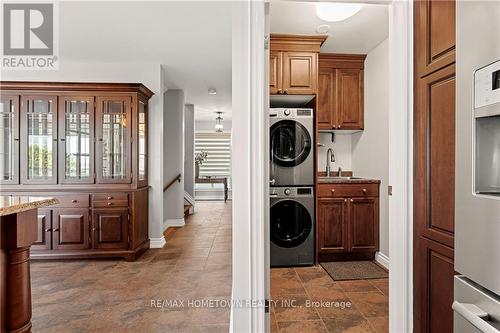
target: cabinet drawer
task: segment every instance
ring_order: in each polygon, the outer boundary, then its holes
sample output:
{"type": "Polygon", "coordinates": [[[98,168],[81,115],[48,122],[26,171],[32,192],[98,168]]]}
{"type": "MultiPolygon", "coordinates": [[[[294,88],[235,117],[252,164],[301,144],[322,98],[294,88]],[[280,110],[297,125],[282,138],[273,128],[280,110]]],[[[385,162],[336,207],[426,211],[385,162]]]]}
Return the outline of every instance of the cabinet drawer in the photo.
{"type": "Polygon", "coordinates": [[[344,184],[318,184],[317,192],[319,197],[379,197],[379,184],[348,184],[342,183],[344,184]]]}
{"type": "Polygon", "coordinates": [[[101,193],[97,194],[93,194],[93,200],[94,202],[99,201],[127,201],[128,203],[128,193],[101,193]]]}
{"type": "Polygon", "coordinates": [[[64,194],[66,195],[56,196],[52,196],[59,200],[59,204],[50,207],[56,207],[60,208],[61,207],[65,208],[82,207],[89,207],[89,195],[87,194],[64,194]]]}
{"type": "Polygon", "coordinates": [[[93,203],[93,207],[98,208],[111,208],[124,207],[128,207],[128,200],[111,200],[109,201],[94,201],[93,203]]]}

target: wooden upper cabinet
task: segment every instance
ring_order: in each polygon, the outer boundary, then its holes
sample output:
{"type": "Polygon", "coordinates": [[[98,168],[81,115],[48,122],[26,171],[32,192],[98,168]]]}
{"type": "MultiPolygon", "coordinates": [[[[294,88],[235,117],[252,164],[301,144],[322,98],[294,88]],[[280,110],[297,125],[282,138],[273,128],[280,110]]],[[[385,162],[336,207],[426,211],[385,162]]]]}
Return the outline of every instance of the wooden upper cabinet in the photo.
{"type": "Polygon", "coordinates": [[[19,95],[10,95],[1,93],[0,98],[0,127],[2,131],[0,135],[2,142],[0,146],[0,184],[19,184],[19,102],[19,95]]]}
{"type": "Polygon", "coordinates": [[[318,79],[318,101],[317,124],[317,128],[321,130],[328,130],[335,129],[336,126],[335,119],[337,112],[337,99],[336,76],[336,69],[324,69],[320,68],[318,79]]]}
{"type": "Polygon", "coordinates": [[[23,95],[21,99],[21,119],[20,123],[21,135],[21,152],[20,156],[21,170],[21,179],[23,184],[57,184],[57,96],[40,94],[38,95],[23,95]]]}
{"type": "Polygon", "coordinates": [[[364,127],[364,63],[365,55],[345,54],[319,54],[319,73],[317,127],[320,130],[362,130],[364,127]]]}
{"type": "Polygon", "coordinates": [[[338,93],[339,99],[337,117],[337,129],[347,129],[352,130],[364,128],[364,119],[363,70],[355,69],[337,69],[338,77],[338,93]]]}
{"type": "Polygon", "coordinates": [[[317,91],[317,71],[318,67],[317,54],[312,52],[285,52],[283,55],[283,90],[285,94],[315,94],[317,91]]]}
{"type": "Polygon", "coordinates": [[[270,51],[269,74],[269,80],[270,94],[280,94],[282,91],[282,78],[283,72],[282,68],[283,58],[283,52],[275,51],[270,51]]]}
{"type": "Polygon", "coordinates": [[[132,101],[130,96],[108,96],[104,97],[97,97],[96,114],[96,132],[97,138],[96,151],[96,157],[97,183],[131,183],[131,144],[132,140],[131,135],[132,120],[131,115],[131,103],[132,101]]]}
{"type": "Polygon", "coordinates": [[[317,94],[318,84],[318,56],[322,43],[326,40],[327,36],[319,35],[295,35],[271,34],[270,43],[269,82],[270,94],[317,94]]]}
{"type": "Polygon", "coordinates": [[[436,1],[429,0],[415,1],[414,10],[415,34],[415,58],[416,70],[420,77],[427,75],[455,61],[456,20],[455,17],[456,5],[455,1],[443,0],[436,1]]]}

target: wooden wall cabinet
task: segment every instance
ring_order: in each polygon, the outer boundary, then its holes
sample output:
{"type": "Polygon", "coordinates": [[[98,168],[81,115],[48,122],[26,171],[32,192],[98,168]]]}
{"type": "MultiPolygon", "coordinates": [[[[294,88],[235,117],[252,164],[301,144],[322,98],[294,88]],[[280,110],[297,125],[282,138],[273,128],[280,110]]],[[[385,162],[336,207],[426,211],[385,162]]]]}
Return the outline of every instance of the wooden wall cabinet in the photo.
{"type": "Polygon", "coordinates": [[[319,76],[318,99],[317,126],[318,130],[362,130],[364,127],[364,61],[367,55],[333,54],[319,54],[319,76]]]}
{"type": "Polygon", "coordinates": [[[293,94],[302,95],[317,94],[318,80],[318,56],[321,44],[326,40],[326,36],[318,35],[295,35],[271,34],[270,41],[269,85],[270,87],[270,94],[293,94]]]}
{"type": "Polygon", "coordinates": [[[455,1],[426,0],[414,2],[414,176],[414,266],[413,270],[414,292],[414,333],[453,332],[453,313],[452,309],[454,276],[454,224],[455,164],[455,13],[455,1]]]}
{"type": "Polygon", "coordinates": [[[318,260],[340,260],[373,259],[376,252],[379,248],[379,183],[342,183],[340,184],[318,184],[317,190],[318,194],[317,203],[317,246],[318,260]]]}
{"type": "Polygon", "coordinates": [[[50,209],[40,210],[38,216],[38,239],[32,248],[31,258],[61,258],[122,257],[132,261],[149,247],[147,206],[148,200],[147,157],[148,151],[147,135],[148,101],[153,93],[141,84],[18,82],[1,81],[0,86],[1,97],[0,120],[9,149],[0,150],[0,181],[2,185],[1,194],[35,195],[55,197],[61,202],[50,209]]]}

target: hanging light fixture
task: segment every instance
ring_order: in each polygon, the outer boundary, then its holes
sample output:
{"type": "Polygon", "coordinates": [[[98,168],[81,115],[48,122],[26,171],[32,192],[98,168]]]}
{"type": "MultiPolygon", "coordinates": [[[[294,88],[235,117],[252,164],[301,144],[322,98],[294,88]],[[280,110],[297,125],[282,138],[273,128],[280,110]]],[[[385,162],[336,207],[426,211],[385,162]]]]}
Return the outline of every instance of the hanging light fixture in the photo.
{"type": "Polygon", "coordinates": [[[223,123],[222,112],[216,112],[217,116],[215,120],[215,126],[216,132],[223,132],[223,123]]]}

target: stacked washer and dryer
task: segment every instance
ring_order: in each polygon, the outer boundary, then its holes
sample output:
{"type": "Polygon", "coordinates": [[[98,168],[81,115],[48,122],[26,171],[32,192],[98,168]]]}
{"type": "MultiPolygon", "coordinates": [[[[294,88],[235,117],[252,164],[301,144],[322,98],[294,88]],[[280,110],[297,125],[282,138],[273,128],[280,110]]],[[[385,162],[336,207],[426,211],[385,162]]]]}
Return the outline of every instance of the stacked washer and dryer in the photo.
{"type": "Polygon", "coordinates": [[[270,235],[271,239],[270,256],[271,266],[286,266],[309,265],[314,264],[315,245],[315,235],[314,164],[314,124],[313,109],[307,108],[270,108],[270,235]]]}

